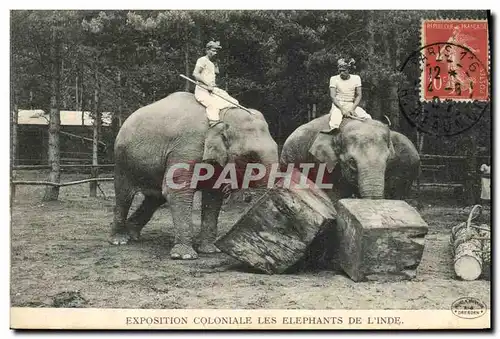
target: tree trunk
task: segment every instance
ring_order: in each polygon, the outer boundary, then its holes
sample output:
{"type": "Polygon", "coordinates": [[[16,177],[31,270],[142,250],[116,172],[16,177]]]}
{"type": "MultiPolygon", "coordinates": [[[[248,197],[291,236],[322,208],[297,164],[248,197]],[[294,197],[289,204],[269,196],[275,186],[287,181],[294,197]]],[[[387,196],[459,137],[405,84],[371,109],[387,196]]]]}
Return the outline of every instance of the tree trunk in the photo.
{"type": "MultiPolygon", "coordinates": [[[[101,125],[101,115],[99,111],[99,97],[100,93],[99,88],[99,82],[97,66],[96,65],[95,74],[94,104],[93,111],[94,118],[93,129],[92,156],[92,165],[95,167],[92,167],[91,174],[92,178],[98,178],[98,153],[99,141],[101,125]]],[[[97,186],[98,184],[95,180],[94,182],[90,182],[89,187],[90,191],[89,196],[92,197],[97,197],[97,186]]]]}
{"type": "Polygon", "coordinates": [[[491,233],[490,226],[485,224],[480,225],[485,228],[479,231],[479,237],[483,239],[482,242],[482,257],[483,265],[482,274],[485,279],[490,280],[491,276],[491,233]]]}
{"type": "Polygon", "coordinates": [[[312,107],[312,117],[314,120],[317,116],[317,105],[315,102],[312,107]]]}
{"type": "Polygon", "coordinates": [[[79,94],[78,91],[78,79],[79,81],[78,74],[75,79],[75,106],[74,106],[76,111],[78,111],[79,104],[78,101],[79,100],[78,95],[79,94]]]}
{"type": "Polygon", "coordinates": [[[225,89],[226,93],[228,91],[228,87],[229,75],[227,70],[229,65],[229,56],[230,55],[226,54],[226,59],[224,67],[225,69],[225,89]]]}
{"type": "Polygon", "coordinates": [[[416,133],[417,137],[417,146],[418,152],[419,154],[423,154],[424,145],[425,133],[419,132],[417,129],[416,133]]]}
{"type": "Polygon", "coordinates": [[[479,184],[480,178],[477,174],[478,168],[479,168],[477,160],[477,144],[474,136],[469,136],[468,146],[466,150],[467,160],[467,170],[465,174],[465,188],[467,204],[471,205],[478,202],[479,194],[479,184]]]}
{"type": "MultiPolygon", "coordinates": [[[[389,90],[388,97],[389,99],[388,112],[392,125],[392,129],[399,130],[399,121],[400,115],[398,97],[398,83],[395,81],[389,81],[389,90]]],[[[396,34],[395,30],[390,30],[385,34],[386,46],[386,57],[388,61],[392,61],[390,67],[397,71],[399,65],[398,65],[401,55],[401,48],[397,42],[398,40],[393,38],[396,34]]]]}
{"type": "Polygon", "coordinates": [[[277,142],[280,148],[283,144],[282,139],[282,124],[281,115],[281,111],[278,111],[278,123],[277,142]]]}
{"type": "MultiPolygon", "coordinates": [[[[379,120],[382,118],[381,105],[381,99],[379,91],[379,83],[374,76],[371,80],[371,88],[368,100],[364,101],[369,103],[369,107],[366,107],[366,111],[375,119],[379,120]]],[[[375,39],[375,34],[378,30],[376,23],[374,22],[375,14],[373,11],[370,11],[365,14],[368,16],[367,21],[368,21],[367,25],[368,39],[367,43],[368,53],[369,56],[373,56],[377,54],[375,51],[375,47],[377,46],[375,39]]]]}
{"type": "MultiPolygon", "coordinates": [[[[16,172],[12,167],[16,165],[17,159],[17,143],[18,145],[17,135],[18,110],[17,102],[16,104],[15,99],[11,100],[12,109],[11,112],[11,179],[12,181],[16,180],[16,172]]],[[[10,199],[11,205],[15,198],[16,190],[16,185],[11,184],[11,193],[10,199]]]]}
{"type": "Polygon", "coordinates": [[[84,89],[84,73],[82,70],[81,77],[81,83],[80,90],[81,88],[80,100],[79,111],[83,112],[81,118],[82,126],[84,126],[84,104],[85,100],[84,89]]]}
{"type": "MultiPolygon", "coordinates": [[[[187,38],[187,34],[185,34],[185,45],[184,49],[185,75],[189,77],[189,68],[190,70],[189,63],[189,43],[187,38]]],[[[187,93],[189,91],[190,87],[190,82],[187,80],[186,79],[184,89],[187,93]]]]}
{"type": "MultiPolygon", "coordinates": [[[[60,42],[55,29],[52,30],[51,55],[51,95],[50,116],[49,125],[48,148],[48,160],[51,170],[48,181],[59,183],[60,181],[60,141],[59,137],[60,125],[60,112],[59,108],[60,102],[60,69],[61,65],[60,58],[60,42]]],[[[57,200],[59,193],[59,187],[55,186],[47,186],[43,200],[46,201],[57,200]]]]}
{"type": "Polygon", "coordinates": [[[17,146],[18,142],[17,138],[18,122],[18,108],[17,103],[14,103],[12,107],[11,114],[11,163],[14,167],[15,166],[17,161],[17,146]]]}
{"type": "MultiPolygon", "coordinates": [[[[117,114],[118,122],[118,127],[119,129],[122,125],[122,95],[121,76],[121,71],[119,70],[117,75],[118,89],[118,96],[119,94],[118,103],[118,110],[117,114]]],[[[116,135],[117,134],[117,130],[115,134],[116,135]]]]}
{"type": "Polygon", "coordinates": [[[60,75],[61,82],[61,86],[60,84],[61,89],[62,109],[67,109],[67,95],[65,83],[64,66],[64,59],[62,59],[61,62],[61,77],[60,75]]]}

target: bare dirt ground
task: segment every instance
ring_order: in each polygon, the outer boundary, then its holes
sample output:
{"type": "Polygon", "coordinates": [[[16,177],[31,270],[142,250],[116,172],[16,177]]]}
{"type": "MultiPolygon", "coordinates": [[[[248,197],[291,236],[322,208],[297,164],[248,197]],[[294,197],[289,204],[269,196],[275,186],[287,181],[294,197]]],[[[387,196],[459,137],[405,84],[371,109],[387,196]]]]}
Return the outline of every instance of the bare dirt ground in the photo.
{"type": "MultiPolygon", "coordinates": [[[[112,181],[100,184],[107,198],[100,192],[98,198],[88,198],[88,184],[61,188],[59,201],[47,203],[41,201],[44,190],[43,186],[19,186],[12,209],[11,228],[11,306],[42,307],[143,308],[228,308],[253,309],[257,308],[278,309],[449,309],[454,300],[466,296],[479,298],[490,308],[490,282],[485,280],[468,282],[454,279],[448,240],[451,227],[467,219],[468,213],[463,210],[465,205],[453,202],[453,194],[446,198],[429,196],[421,199],[422,205],[419,211],[429,227],[424,254],[415,279],[410,281],[384,282],[354,282],[341,272],[329,271],[304,271],[291,274],[273,275],[260,274],[246,268],[234,259],[222,253],[204,256],[194,261],[175,261],[168,258],[173,239],[172,219],[167,208],[160,208],[143,231],[141,242],[119,247],[111,246],[107,240],[114,202],[112,181]]],[[[242,201],[232,202],[224,205],[219,220],[219,234],[227,232],[248,204],[242,201]]],[[[18,172],[18,179],[31,180],[48,178],[44,172],[18,172]]],[[[85,178],[85,175],[63,174],[62,181],[85,178]]],[[[194,220],[198,226],[200,222],[199,213],[195,213],[194,220]]]]}

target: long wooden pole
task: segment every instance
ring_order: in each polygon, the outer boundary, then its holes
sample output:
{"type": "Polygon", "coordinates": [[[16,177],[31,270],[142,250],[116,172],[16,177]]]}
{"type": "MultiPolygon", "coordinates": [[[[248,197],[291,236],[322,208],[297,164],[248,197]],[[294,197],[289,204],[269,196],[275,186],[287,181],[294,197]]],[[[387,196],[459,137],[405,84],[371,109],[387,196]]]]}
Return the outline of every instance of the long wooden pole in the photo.
{"type": "MultiPolygon", "coordinates": [[[[93,139],[92,139],[85,137],[74,134],[68,132],[60,131],[60,133],[71,137],[81,139],[81,140],[92,141],[93,143],[93,139]]],[[[102,142],[103,141],[98,141],[98,143],[104,146],[106,146],[106,143],[102,142]]]]}
{"type": "MultiPolygon", "coordinates": [[[[253,115],[253,114],[255,114],[245,107],[237,103],[235,103],[213,92],[211,94],[215,95],[232,104],[244,110],[253,115]]],[[[193,80],[186,76],[182,74],[180,74],[181,77],[185,79],[206,90],[208,90],[208,88],[193,80]]]]}

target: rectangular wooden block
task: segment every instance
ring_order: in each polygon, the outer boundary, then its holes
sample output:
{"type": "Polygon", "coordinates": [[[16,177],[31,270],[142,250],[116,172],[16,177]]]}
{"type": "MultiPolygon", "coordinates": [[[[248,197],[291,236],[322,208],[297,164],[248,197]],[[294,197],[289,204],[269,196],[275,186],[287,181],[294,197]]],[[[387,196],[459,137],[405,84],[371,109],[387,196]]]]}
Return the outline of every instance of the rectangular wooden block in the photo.
{"type": "Polygon", "coordinates": [[[284,179],[280,180],[275,187],[269,190],[246,211],[243,215],[227,233],[217,240],[216,245],[221,251],[235,258],[269,274],[281,273],[301,259],[305,252],[307,247],[319,232],[334,223],[336,216],[336,211],[331,201],[325,193],[305,177],[303,180],[307,180],[308,188],[298,188],[295,184],[300,181],[301,174],[294,173],[291,186],[286,188],[283,184],[284,179]]]}
{"type": "Polygon", "coordinates": [[[345,199],[341,199],[336,203],[337,217],[337,233],[339,240],[339,260],[341,268],[355,281],[360,281],[368,279],[379,279],[384,276],[391,275],[398,275],[408,278],[414,277],[416,269],[420,262],[423,254],[425,236],[428,231],[428,226],[415,209],[403,201],[395,200],[345,199]]]}

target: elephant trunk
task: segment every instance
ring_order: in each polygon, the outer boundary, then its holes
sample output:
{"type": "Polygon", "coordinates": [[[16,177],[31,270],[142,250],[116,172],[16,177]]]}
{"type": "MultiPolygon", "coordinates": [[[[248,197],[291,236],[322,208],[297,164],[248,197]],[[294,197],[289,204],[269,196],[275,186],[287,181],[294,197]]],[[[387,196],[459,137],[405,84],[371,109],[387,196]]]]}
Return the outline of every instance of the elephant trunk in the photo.
{"type": "Polygon", "coordinates": [[[271,147],[262,153],[261,152],[260,160],[261,164],[262,164],[268,168],[270,168],[273,164],[277,164],[279,163],[279,159],[277,146],[275,147],[271,147]]]}
{"type": "Polygon", "coordinates": [[[266,170],[264,177],[257,184],[258,187],[268,186],[269,177],[271,173],[273,166],[279,166],[279,161],[278,150],[277,146],[271,145],[265,151],[261,151],[260,158],[260,164],[264,165],[266,170]]]}
{"type": "Polygon", "coordinates": [[[382,169],[372,166],[368,166],[364,169],[359,171],[358,180],[358,186],[360,195],[364,199],[384,199],[385,175],[385,164],[382,169]]]}
{"type": "Polygon", "coordinates": [[[260,145],[258,149],[254,149],[255,145],[251,145],[252,148],[248,147],[247,150],[235,159],[237,170],[240,175],[239,181],[244,182],[244,175],[248,176],[247,181],[249,183],[249,187],[265,187],[268,183],[268,179],[272,166],[279,163],[278,150],[276,143],[265,142],[255,142],[256,145],[260,145]],[[257,168],[253,167],[253,169],[249,170],[248,166],[257,165],[255,164],[262,165],[257,168]]]}

